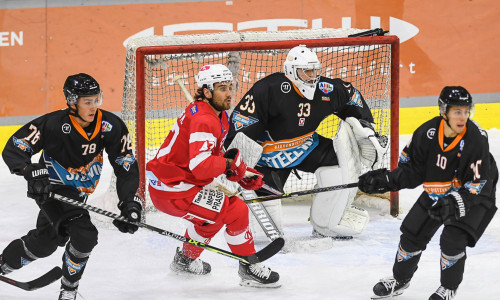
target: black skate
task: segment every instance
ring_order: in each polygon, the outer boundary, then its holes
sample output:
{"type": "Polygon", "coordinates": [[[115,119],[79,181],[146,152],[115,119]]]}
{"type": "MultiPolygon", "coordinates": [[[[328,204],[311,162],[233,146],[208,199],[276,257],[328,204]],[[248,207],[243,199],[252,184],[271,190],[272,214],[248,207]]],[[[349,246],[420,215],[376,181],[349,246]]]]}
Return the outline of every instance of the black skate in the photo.
{"type": "Polygon", "coordinates": [[[240,262],[238,274],[241,278],[240,285],[243,286],[257,287],[268,288],[276,288],[282,286],[279,282],[279,274],[273,271],[269,268],[265,266],[260,263],[252,264],[247,264],[240,262]]]}
{"type": "Polygon", "coordinates": [[[176,251],[176,254],[173,261],[170,266],[170,267],[174,272],[187,274],[200,275],[208,275],[211,271],[211,266],[207,263],[198,258],[199,259],[193,259],[188,257],[183,254],[182,250],[178,247],[176,251]]]}
{"type": "Polygon", "coordinates": [[[373,288],[374,296],[370,299],[379,299],[397,296],[403,293],[405,289],[409,287],[410,280],[398,281],[392,277],[388,277],[380,280],[373,288]]]}
{"type": "Polygon", "coordinates": [[[447,289],[442,286],[441,286],[430,296],[429,300],[449,300],[453,299],[456,294],[456,289],[454,290],[447,289]]]}
{"type": "Polygon", "coordinates": [[[63,284],[61,285],[60,294],[58,300],[75,300],[77,296],[78,293],[77,292],[78,286],[73,288],[68,287],[63,284]]]}

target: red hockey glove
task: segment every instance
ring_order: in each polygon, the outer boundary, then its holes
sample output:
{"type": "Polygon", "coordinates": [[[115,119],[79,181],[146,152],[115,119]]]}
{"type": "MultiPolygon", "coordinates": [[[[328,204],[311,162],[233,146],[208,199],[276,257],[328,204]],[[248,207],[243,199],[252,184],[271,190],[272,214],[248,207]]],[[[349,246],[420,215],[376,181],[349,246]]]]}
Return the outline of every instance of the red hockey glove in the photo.
{"type": "Polygon", "coordinates": [[[232,163],[226,160],[226,169],[225,174],[228,180],[232,181],[237,182],[244,178],[247,167],[243,161],[240,154],[238,149],[232,148],[227,151],[224,155],[224,158],[228,159],[232,159],[232,163]]]}
{"type": "Polygon", "coordinates": [[[247,171],[252,173],[256,175],[251,175],[251,177],[245,177],[239,181],[238,182],[242,188],[243,188],[247,190],[255,190],[259,189],[264,185],[263,176],[265,176],[261,173],[252,168],[247,168],[247,171]]]}

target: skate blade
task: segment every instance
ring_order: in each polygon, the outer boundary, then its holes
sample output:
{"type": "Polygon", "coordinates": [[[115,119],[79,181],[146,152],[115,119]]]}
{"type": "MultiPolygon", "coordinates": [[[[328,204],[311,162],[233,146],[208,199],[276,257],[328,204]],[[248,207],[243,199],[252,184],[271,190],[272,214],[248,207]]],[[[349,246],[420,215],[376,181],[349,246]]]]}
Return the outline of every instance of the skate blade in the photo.
{"type": "Polygon", "coordinates": [[[240,286],[248,287],[263,288],[277,288],[281,287],[281,283],[279,281],[277,282],[267,284],[263,284],[255,281],[253,280],[241,279],[240,284],[240,286]]]}
{"type": "Polygon", "coordinates": [[[380,299],[392,298],[398,296],[402,294],[404,290],[402,291],[395,291],[392,295],[380,296],[374,295],[370,298],[373,300],[380,299]]]}

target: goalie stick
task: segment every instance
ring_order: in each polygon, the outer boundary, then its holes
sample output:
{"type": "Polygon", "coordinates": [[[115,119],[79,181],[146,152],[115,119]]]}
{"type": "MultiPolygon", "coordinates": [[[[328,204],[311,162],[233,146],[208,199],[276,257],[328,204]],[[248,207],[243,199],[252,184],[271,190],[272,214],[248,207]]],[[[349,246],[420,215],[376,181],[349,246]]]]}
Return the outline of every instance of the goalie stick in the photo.
{"type": "Polygon", "coordinates": [[[254,254],[247,256],[238,255],[222,249],[191,239],[189,239],[184,236],[171,232],[140,222],[133,222],[122,216],[78,201],[58,194],[50,193],[50,197],[54,199],[68,204],[86,209],[92,212],[106,216],[110,218],[131,224],[153,231],[162,235],[176,239],[182,242],[186,243],[229,257],[236,259],[244,263],[251,264],[259,263],[268,259],[278,253],[284,245],[284,239],[280,238],[274,240],[264,248],[254,254]]]}
{"type": "Polygon", "coordinates": [[[357,183],[352,183],[326,187],[313,189],[304,191],[300,191],[288,193],[286,193],[278,195],[272,195],[260,197],[250,200],[244,200],[245,203],[247,203],[262,202],[271,200],[289,198],[306,195],[324,192],[326,192],[344,189],[357,187],[359,183],[355,182],[357,183]]]}
{"type": "Polygon", "coordinates": [[[27,291],[32,291],[46,286],[54,282],[62,277],[62,271],[60,267],[55,267],[49,271],[41,276],[33,280],[27,282],[23,282],[19,281],[0,275],[0,280],[9,284],[27,291]]]}

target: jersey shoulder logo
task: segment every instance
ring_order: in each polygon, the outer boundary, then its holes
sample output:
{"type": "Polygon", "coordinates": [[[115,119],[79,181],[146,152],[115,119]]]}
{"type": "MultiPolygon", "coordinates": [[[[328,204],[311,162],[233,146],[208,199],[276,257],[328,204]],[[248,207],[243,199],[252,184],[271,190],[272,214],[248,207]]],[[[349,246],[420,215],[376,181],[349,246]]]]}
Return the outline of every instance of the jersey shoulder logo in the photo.
{"type": "Polygon", "coordinates": [[[326,82],[319,82],[318,84],[318,88],[326,95],[334,91],[334,85],[330,83],[326,82]]]}
{"type": "Polygon", "coordinates": [[[361,96],[358,90],[354,88],[353,87],[354,92],[350,99],[350,100],[347,104],[347,105],[351,105],[361,107],[362,109],[363,105],[363,104],[361,100],[361,96]]]}
{"type": "Polygon", "coordinates": [[[284,93],[289,93],[291,90],[291,86],[289,82],[283,82],[281,85],[281,91],[284,93]]]}
{"type": "Polygon", "coordinates": [[[233,111],[233,118],[232,122],[234,125],[236,131],[249,126],[258,122],[259,120],[256,118],[249,116],[245,116],[241,114],[237,111],[233,111]]]}
{"type": "Polygon", "coordinates": [[[435,134],[436,129],[434,128],[430,128],[427,132],[427,138],[432,140],[435,134]]]}
{"type": "Polygon", "coordinates": [[[71,125],[68,123],[64,123],[62,126],[62,132],[66,134],[69,134],[71,131],[71,125]]]}
{"type": "Polygon", "coordinates": [[[20,149],[25,152],[29,153],[33,153],[33,149],[30,146],[28,142],[27,142],[23,139],[19,139],[14,136],[13,135],[13,140],[14,146],[20,149]]]}
{"type": "Polygon", "coordinates": [[[106,121],[102,121],[101,131],[104,132],[109,132],[111,131],[113,126],[111,125],[112,124],[106,121]]]}
{"type": "Polygon", "coordinates": [[[198,107],[196,106],[198,105],[193,105],[190,109],[192,115],[193,115],[199,111],[198,107]]]}

